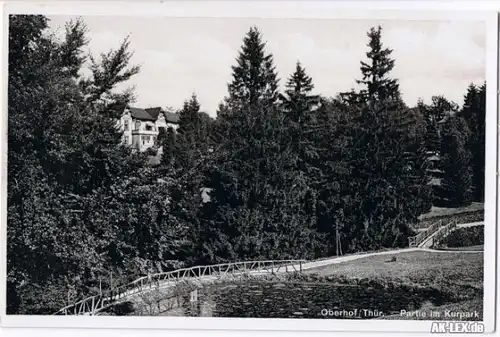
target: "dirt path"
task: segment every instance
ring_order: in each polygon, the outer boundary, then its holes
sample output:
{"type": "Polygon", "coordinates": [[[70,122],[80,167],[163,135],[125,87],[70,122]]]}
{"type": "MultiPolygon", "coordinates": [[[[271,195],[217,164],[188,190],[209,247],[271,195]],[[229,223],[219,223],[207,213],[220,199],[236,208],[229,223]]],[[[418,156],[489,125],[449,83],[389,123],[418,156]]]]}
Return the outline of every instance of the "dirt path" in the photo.
{"type": "Polygon", "coordinates": [[[470,250],[438,250],[427,248],[407,248],[389,251],[377,252],[335,257],[333,258],[322,260],[309,262],[302,265],[302,269],[305,270],[321,267],[333,264],[337,264],[356,260],[378,255],[396,255],[402,253],[420,251],[439,253],[445,253],[443,254],[452,253],[471,253],[482,254],[484,251],[470,250]]]}

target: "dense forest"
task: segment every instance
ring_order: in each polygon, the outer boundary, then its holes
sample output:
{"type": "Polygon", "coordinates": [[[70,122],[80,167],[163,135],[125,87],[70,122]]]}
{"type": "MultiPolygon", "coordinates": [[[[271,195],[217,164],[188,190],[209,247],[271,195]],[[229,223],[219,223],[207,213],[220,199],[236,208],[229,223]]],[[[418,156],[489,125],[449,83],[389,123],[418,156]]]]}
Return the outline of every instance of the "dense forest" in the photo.
{"type": "Polygon", "coordinates": [[[151,166],[146,153],[138,153],[123,145],[117,123],[120,113],[115,107],[133,102],[133,91],[117,92],[116,87],[140,72],[140,67],[129,63],[132,55],[127,37],[119,48],[98,56],[85,55],[89,32],[82,20],[67,23],[64,39],[57,39],[49,29],[46,16],[10,16],[8,95],[8,281],[8,314],[51,314],[71,302],[149,273],[194,265],[240,260],[303,258],[308,259],[406,245],[419,216],[435,205],[456,207],[483,200],[485,149],[485,84],[470,84],[461,106],[439,95],[411,107],[404,103],[397,79],[390,76],[396,61],[391,56],[392,50],[383,45],[382,28],[374,27],[367,34],[367,58],[361,61],[357,88],[327,96],[314,94],[314,81],[300,62],[284,82],[284,90],[280,90],[280,78],[259,28],[249,28],[232,69],[232,78],[214,120],[200,111],[200,105],[194,93],[179,111],[179,128],[162,134],[158,141],[164,148],[160,163],[151,166]],[[208,200],[203,199],[201,191],[208,191],[208,200]]]}

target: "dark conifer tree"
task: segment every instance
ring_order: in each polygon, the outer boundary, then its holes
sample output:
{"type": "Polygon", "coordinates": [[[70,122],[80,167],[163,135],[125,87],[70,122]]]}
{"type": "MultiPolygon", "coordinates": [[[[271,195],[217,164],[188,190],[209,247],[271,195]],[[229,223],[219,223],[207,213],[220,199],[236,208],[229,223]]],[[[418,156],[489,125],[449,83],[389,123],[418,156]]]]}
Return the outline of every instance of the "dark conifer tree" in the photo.
{"type": "Polygon", "coordinates": [[[207,262],[213,262],[239,259],[311,257],[314,233],[314,215],[305,208],[310,189],[304,176],[298,174],[294,164],[296,156],[289,145],[282,112],[276,107],[251,106],[241,111],[230,112],[226,141],[214,153],[211,189],[211,202],[206,205],[202,222],[200,249],[207,262]]]}
{"type": "Polygon", "coordinates": [[[296,123],[300,124],[307,113],[316,108],[319,104],[320,97],[317,95],[312,95],[311,93],[314,88],[311,77],[306,72],[305,68],[297,61],[295,70],[288,80],[285,87],[285,94],[280,96],[282,103],[281,103],[286,113],[286,117],[296,123]]]}
{"type": "Polygon", "coordinates": [[[442,166],[444,173],[444,177],[441,184],[445,197],[451,207],[458,207],[470,203],[472,187],[472,177],[470,163],[471,155],[467,145],[470,136],[470,132],[466,123],[462,117],[455,116],[447,119],[443,127],[443,133],[441,153],[443,158],[442,161],[442,166]]]}
{"type": "Polygon", "coordinates": [[[274,68],[272,55],[266,54],[260,33],[256,28],[251,28],[244,40],[244,44],[233,69],[233,80],[229,85],[229,96],[220,110],[216,123],[216,133],[223,134],[222,140],[214,154],[210,196],[212,201],[205,206],[202,235],[199,246],[207,260],[212,262],[223,260],[309,256],[312,252],[314,217],[305,206],[309,188],[307,181],[296,169],[297,155],[291,148],[285,121],[284,111],[278,106],[277,78],[274,68]],[[210,244],[207,238],[213,238],[215,244],[210,244]]]}
{"type": "Polygon", "coordinates": [[[422,100],[419,100],[417,104],[417,109],[424,118],[426,127],[425,134],[425,141],[427,152],[431,155],[438,155],[440,148],[440,141],[439,123],[432,118],[430,112],[429,113],[430,108],[424,104],[422,100]]]}
{"type": "Polygon", "coordinates": [[[302,171],[303,174],[311,178],[315,174],[311,165],[317,158],[317,154],[311,136],[314,130],[315,116],[315,112],[318,108],[320,103],[320,96],[310,94],[314,87],[312,79],[306,72],[299,62],[297,62],[295,71],[288,80],[285,89],[285,93],[280,95],[281,107],[284,112],[284,119],[285,125],[289,138],[290,144],[297,157],[297,169],[302,171]]]}
{"type": "Polygon", "coordinates": [[[265,52],[265,42],[263,42],[261,34],[257,27],[251,27],[243,40],[243,44],[236,60],[237,64],[232,67],[233,73],[233,78],[228,87],[229,94],[228,103],[241,107],[243,106],[259,104],[266,106],[276,104],[278,97],[278,79],[273,62],[273,56],[265,52]]]}
{"type": "Polygon", "coordinates": [[[367,35],[369,39],[369,50],[366,54],[369,62],[361,61],[361,70],[363,77],[361,80],[357,80],[357,83],[365,87],[358,93],[368,101],[373,100],[381,101],[390,100],[400,100],[400,94],[398,81],[396,79],[389,77],[389,73],[393,70],[395,63],[394,59],[391,59],[392,50],[384,47],[381,40],[382,36],[382,29],[379,25],[377,28],[371,28],[367,35]]]}
{"type": "MultiPolygon", "coordinates": [[[[470,121],[474,120],[476,116],[476,112],[480,107],[480,98],[479,96],[480,90],[474,83],[470,83],[467,89],[467,92],[464,97],[464,103],[462,108],[459,112],[458,115],[463,118],[471,125],[475,125],[477,123],[470,123],[470,121]]],[[[473,132],[475,130],[472,128],[469,129],[473,132]]]]}
{"type": "Polygon", "coordinates": [[[471,161],[473,185],[473,199],[479,201],[484,200],[484,189],[485,147],[485,125],[486,107],[485,102],[486,84],[483,84],[480,88],[471,83],[464,98],[464,104],[462,108],[458,113],[466,122],[470,131],[470,137],[467,146],[472,156],[471,161]]]}
{"type": "Polygon", "coordinates": [[[179,111],[179,130],[178,130],[180,134],[186,134],[191,132],[196,133],[195,130],[199,129],[200,123],[200,105],[196,95],[192,94],[191,98],[184,102],[183,108],[179,111]]]}
{"type": "Polygon", "coordinates": [[[228,95],[220,105],[217,111],[217,121],[212,128],[212,139],[219,144],[223,142],[227,136],[225,133],[228,128],[226,120],[229,114],[238,111],[244,111],[243,108],[252,105],[268,106],[278,104],[278,85],[279,81],[274,64],[273,55],[265,51],[266,44],[262,39],[262,35],[257,27],[251,27],[243,39],[243,43],[236,59],[236,65],[232,66],[232,80],[228,85],[228,95]]]}
{"type": "Polygon", "coordinates": [[[158,137],[159,144],[162,148],[162,155],[160,163],[167,168],[170,168],[174,163],[175,159],[176,145],[177,145],[176,138],[177,138],[175,129],[171,126],[169,126],[166,131],[163,129],[160,130],[158,137]]]}
{"type": "Polygon", "coordinates": [[[360,63],[363,79],[358,82],[364,86],[358,93],[351,93],[350,98],[353,112],[348,113],[351,117],[345,128],[347,146],[350,150],[344,159],[348,159],[348,173],[351,177],[347,182],[350,195],[344,200],[349,200],[349,206],[345,207],[343,216],[351,220],[349,226],[343,226],[342,241],[346,250],[369,249],[385,246],[402,246],[407,244],[406,239],[411,232],[407,225],[416,221],[418,216],[428,207],[430,196],[429,181],[426,170],[426,157],[422,129],[423,120],[416,111],[407,108],[402,101],[397,80],[390,77],[389,72],[394,68],[394,60],[390,58],[391,50],[383,47],[381,40],[381,28],[371,29],[368,35],[370,39],[368,57],[369,61],[360,63]]]}
{"type": "Polygon", "coordinates": [[[428,151],[429,152],[433,154],[438,154],[440,149],[440,143],[441,141],[440,136],[439,127],[436,123],[428,122],[426,120],[426,128],[425,132],[426,136],[425,142],[426,140],[426,147],[428,151]]]}
{"type": "Polygon", "coordinates": [[[484,201],[485,183],[486,137],[486,127],[485,123],[486,117],[486,83],[480,86],[478,95],[479,97],[479,109],[477,110],[476,121],[476,128],[474,137],[475,141],[475,147],[472,151],[473,155],[473,176],[474,182],[475,200],[484,201]]]}

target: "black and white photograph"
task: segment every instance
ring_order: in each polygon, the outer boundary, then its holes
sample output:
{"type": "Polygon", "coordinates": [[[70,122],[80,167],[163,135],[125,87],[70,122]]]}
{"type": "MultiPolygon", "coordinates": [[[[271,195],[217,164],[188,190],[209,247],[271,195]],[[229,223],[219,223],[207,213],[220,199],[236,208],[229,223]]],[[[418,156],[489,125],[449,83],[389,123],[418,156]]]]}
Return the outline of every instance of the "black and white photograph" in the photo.
{"type": "Polygon", "coordinates": [[[4,16],[7,42],[6,105],[6,275],[6,316],[41,316],[60,319],[83,316],[144,317],[167,321],[173,317],[196,318],[283,319],[294,322],[346,322],[355,330],[360,321],[425,322],[426,332],[443,327],[432,322],[473,322],[467,326],[485,333],[485,322],[493,317],[485,303],[485,277],[494,288],[494,277],[485,273],[485,260],[494,259],[494,192],[496,153],[488,157],[487,116],[496,114],[487,103],[491,90],[497,91],[487,74],[489,34],[487,21],[479,18],[409,19],[404,16],[355,18],[203,17],[179,17],[167,16],[10,13],[4,16]]]}

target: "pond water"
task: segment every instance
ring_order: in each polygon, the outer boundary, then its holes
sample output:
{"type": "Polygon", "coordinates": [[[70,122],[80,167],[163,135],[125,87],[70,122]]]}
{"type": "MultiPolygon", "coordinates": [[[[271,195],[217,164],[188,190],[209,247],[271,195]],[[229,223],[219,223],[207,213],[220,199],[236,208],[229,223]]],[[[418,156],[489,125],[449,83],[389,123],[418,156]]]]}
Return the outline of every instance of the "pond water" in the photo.
{"type": "Polygon", "coordinates": [[[208,286],[198,290],[198,300],[191,303],[189,295],[183,296],[179,307],[159,314],[166,316],[240,317],[265,318],[325,318],[358,319],[374,319],[393,314],[397,314],[403,309],[408,311],[419,309],[425,302],[440,305],[443,301],[439,294],[433,294],[417,292],[407,288],[395,289],[374,288],[365,286],[359,286],[341,285],[329,283],[292,283],[249,282],[238,284],[229,284],[208,286]]]}

